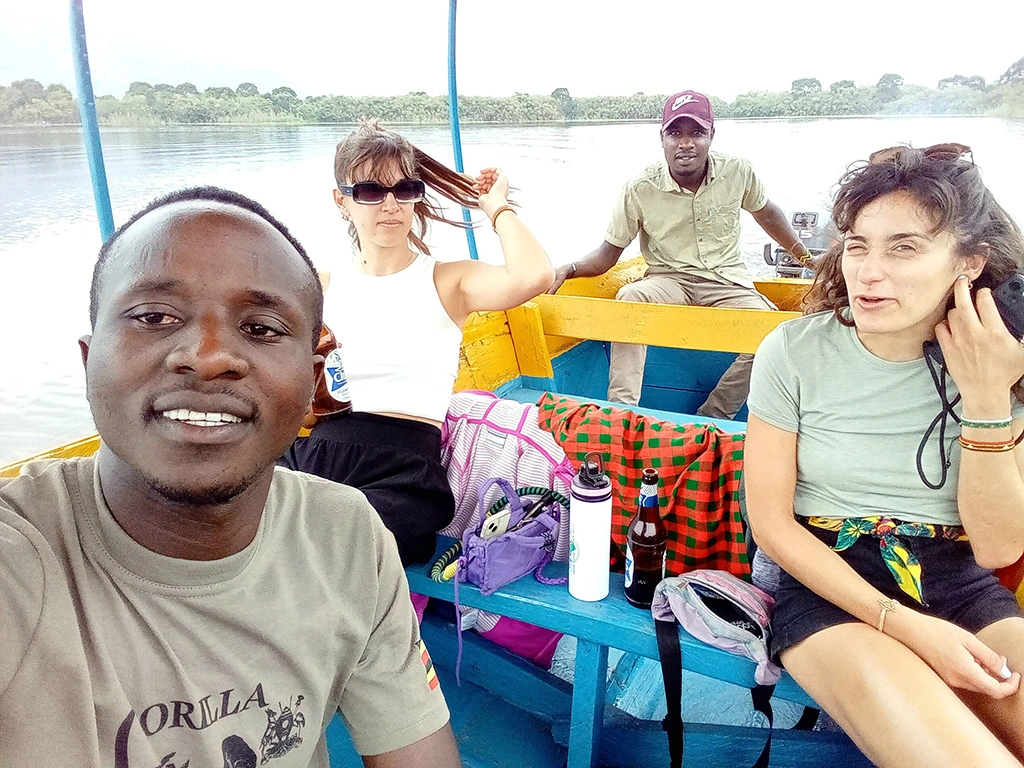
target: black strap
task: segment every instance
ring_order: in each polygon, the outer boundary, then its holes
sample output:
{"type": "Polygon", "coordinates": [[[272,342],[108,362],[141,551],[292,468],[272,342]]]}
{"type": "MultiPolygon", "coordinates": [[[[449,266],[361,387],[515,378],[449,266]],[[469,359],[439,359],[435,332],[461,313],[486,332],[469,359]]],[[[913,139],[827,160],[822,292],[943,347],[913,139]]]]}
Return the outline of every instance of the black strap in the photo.
{"type": "Polygon", "coordinates": [[[764,715],[768,723],[768,736],[764,747],[760,755],[751,768],[768,768],[769,764],[774,716],[771,704],[771,698],[775,689],[775,685],[757,685],[751,689],[751,696],[754,709],[764,715]]]}
{"type": "Polygon", "coordinates": [[[683,724],[681,716],[682,676],[682,654],[679,641],[678,624],[674,621],[655,620],[657,642],[662,669],[667,705],[667,714],[661,724],[668,737],[671,768],[681,768],[683,752],[683,724]]]}
{"type": "MultiPolygon", "coordinates": [[[[677,622],[655,620],[656,634],[666,696],[667,710],[662,726],[668,736],[670,760],[670,768],[682,768],[684,727],[681,715],[682,681],[682,652],[679,640],[679,630],[677,622]]],[[[768,737],[760,755],[751,768],[769,768],[770,755],[774,717],[770,700],[775,690],[775,685],[757,685],[750,690],[754,709],[764,715],[768,724],[768,737]]],[[[817,710],[807,706],[797,727],[810,728],[817,717],[817,710]]]]}
{"type": "Polygon", "coordinates": [[[820,709],[809,706],[805,706],[802,714],[797,723],[793,726],[793,730],[804,730],[808,731],[813,730],[820,716],[820,709]]]}

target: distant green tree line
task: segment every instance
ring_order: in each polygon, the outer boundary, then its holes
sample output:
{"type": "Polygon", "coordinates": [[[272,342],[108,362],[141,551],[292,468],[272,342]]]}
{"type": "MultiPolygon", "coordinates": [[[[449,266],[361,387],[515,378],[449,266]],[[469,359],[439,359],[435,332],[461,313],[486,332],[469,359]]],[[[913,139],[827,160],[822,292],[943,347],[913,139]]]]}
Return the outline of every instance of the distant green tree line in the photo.
{"type": "MultiPolygon", "coordinates": [[[[255,84],[246,82],[236,88],[212,87],[200,92],[192,82],[176,85],[133,82],[123,97],[101,96],[95,100],[100,123],[115,125],[145,125],[215,123],[353,123],[362,117],[376,117],[387,123],[444,124],[448,122],[448,98],[420,92],[384,97],[314,96],[300,98],[293,89],[281,86],[262,94],[255,84]]],[[[851,80],[839,80],[826,88],[814,77],[796,79],[787,91],[759,91],[742,94],[731,102],[712,97],[717,116],[725,118],[870,115],[875,114],[951,114],[1024,116],[1024,57],[1009,67],[996,83],[987,84],[981,76],[956,74],[939,80],[935,88],[908,84],[897,73],[886,73],[874,85],[858,85],[851,80]]],[[[637,93],[627,96],[573,97],[566,88],[557,88],[549,95],[516,94],[509,97],[459,96],[460,117],[464,122],[507,123],[639,120],[659,120],[666,95],[637,93]]],[[[0,89],[0,125],[39,125],[79,123],[77,104],[68,88],[57,83],[44,88],[39,81],[25,78],[0,89]]]]}

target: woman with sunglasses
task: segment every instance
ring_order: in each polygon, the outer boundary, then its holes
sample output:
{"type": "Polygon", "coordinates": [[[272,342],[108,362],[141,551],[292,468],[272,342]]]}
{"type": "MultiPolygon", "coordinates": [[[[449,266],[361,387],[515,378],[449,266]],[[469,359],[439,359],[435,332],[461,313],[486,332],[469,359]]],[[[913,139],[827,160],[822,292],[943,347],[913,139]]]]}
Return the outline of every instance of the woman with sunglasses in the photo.
{"type": "Polygon", "coordinates": [[[757,544],[783,568],[773,623],[772,651],[809,694],[836,719],[872,762],[881,766],[1020,766],[1024,755],[1024,699],[1019,686],[1024,665],[1024,619],[1013,595],[989,570],[1016,562],[1024,550],[1024,448],[1017,448],[1024,426],[1020,379],[1024,374],[1024,350],[1002,321],[990,290],[1023,268],[1024,246],[1019,228],[993,198],[963,145],[941,145],[921,150],[899,147],[877,153],[842,178],[832,214],[843,241],[823,258],[801,319],[784,323],[766,338],[756,354],[750,391],[745,476],[750,521],[757,544]]]}
{"type": "Polygon", "coordinates": [[[362,489],[395,536],[403,563],[425,562],[435,551],[435,533],[453,520],[454,502],[440,458],[441,432],[458,367],[462,327],[470,312],[511,309],[548,288],[555,275],[544,250],[508,203],[508,180],[499,168],[485,168],[475,179],[451,170],[393,132],[367,120],[336,147],[334,200],[354,241],[353,267],[334,272],[325,292],[324,321],[337,337],[351,394],[352,414],[319,422],[308,437],[298,439],[281,463],[362,489]],[[427,188],[453,203],[484,212],[499,239],[506,263],[498,267],[477,261],[436,261],[424,241],[430,219],[463,228],[465,223],[446,218],[441,207],[427,195],[427,188]]]}

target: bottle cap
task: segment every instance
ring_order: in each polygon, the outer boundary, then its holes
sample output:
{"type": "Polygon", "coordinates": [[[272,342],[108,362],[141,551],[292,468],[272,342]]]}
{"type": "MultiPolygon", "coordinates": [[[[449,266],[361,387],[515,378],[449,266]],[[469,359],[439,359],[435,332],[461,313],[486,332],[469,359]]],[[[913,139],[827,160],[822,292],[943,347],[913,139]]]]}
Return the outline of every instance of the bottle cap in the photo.
{"type": "Polygon", "coordinates": [[[589,487],[596,488],[603,487],[610,483],[604,472],[602,455],[598,452],[593,452],[586,454],[585,459],[580,469],[579,476],[581,484],[589,487]]]}
{"type": "Polygon", "coordinates": [[[604,471],[602,456],[599,452],[591,452],[586,455],[578,473],[575,477],[572,484],[573,491],[589,499],[598,499],[610,495],[611,483],[604,471]]]}

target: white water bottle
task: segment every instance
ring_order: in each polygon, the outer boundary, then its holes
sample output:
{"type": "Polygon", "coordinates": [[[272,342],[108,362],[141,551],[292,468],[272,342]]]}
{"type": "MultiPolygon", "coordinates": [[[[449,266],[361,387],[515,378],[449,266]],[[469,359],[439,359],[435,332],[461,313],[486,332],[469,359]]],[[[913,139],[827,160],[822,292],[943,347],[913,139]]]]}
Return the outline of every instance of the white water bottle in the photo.
{"type": "Polygon", "coordinates": [[[579,472],[574,476],[570,487],[571,499],[569,524],[570,540],[568,590],[574,598],[585,601],[596,601],[604,599],[609,593],[609,563],[612,508],[610,481],[604,472],[601,453],[587,453],[579,472]]]}

